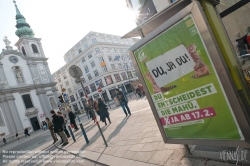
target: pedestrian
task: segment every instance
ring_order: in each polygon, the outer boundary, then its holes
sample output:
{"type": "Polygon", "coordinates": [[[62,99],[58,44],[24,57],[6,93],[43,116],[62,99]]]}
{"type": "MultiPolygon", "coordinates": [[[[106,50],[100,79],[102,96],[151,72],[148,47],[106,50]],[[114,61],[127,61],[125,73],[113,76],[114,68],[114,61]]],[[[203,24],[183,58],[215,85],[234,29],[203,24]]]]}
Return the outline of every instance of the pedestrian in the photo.
{"type": "Polygon", "coordinates": [[[145,93],[142,85],[140,84],[138,84],[138,86],[141,92],[141,96],[145,96],[145,93]]]}
{"type": "Polygon", "coordinates": [[[25,139],[28,135],[29,138],[30,134],[29,136],[29,132],[28,128],[26,128],[24,129],[25,139]]]}
{"type": "Polygon", "coordinates": [[[105,105],[101,98],[99,98],[98,101],[98,106],[100,113],[100,117],[101,121],[105,123],[105,125],[107,125],[106,121],[106,117],[111,125],[111,121],[109,115],[107,106],[105,105]]]}
{"type": "MultiPolygon", "coordinates": [[[[100,116],[100,111],[99,110],[98,103],[94,98],[93,107],[94,109],[99,116],[100,116]]],[[[100,119],[100,121],[101,121],[101,120],[100,119]]]]}
{"type": "Polygon", "coordinates": [[[54,141],[53,144],[55,144],[58,140],[56,134],[54,132],[54,126],[52,122],[51,122],[49,118],[46,118],[47,124],[48,124],[48,128],[50,131],[52,137],[54,141]]]}
{"type": "Polygon", "coordinates": [[[127,100],[125,98],[123,93],[118,89],[116,89],[116,95],[124,112],[127,117],[129,113],[130,116],[131,114],[130,109],[129,109],[127,100]]]}
{"type": "Polygon", "coordinates": [[[4,137],[3,140],[4,144],[7,144],[6,139],[4,137]]]}
{"type": "Polygon", "coordinates": [[[64,146],[68,144],[68,139],[63,131],[63,123],[64,123],[62,118],[59,118],[56,114],[54,110],[51,110],[50,112],[52,115],[53,120],[52,121],[54,125],[54,133],[56,133],[60,136],[62,140],[61,144],[63,145],[61,146],[64,146]]]}
{"type": "Polygon", "coordinates": [[[64,122],[63,126],[64,132],[69,139],[70,135],[66,127],[67,122],[68,121],[64,119],[63,114],[59,111],[58,110],[57,114],[61,119],[62,117],[64,122]]]}
{"type": "Polygon", "coordinates": [[[140,99],[141,97],[141,92],[139,87],[137,85],[136,90],[136,92],[139,97],[140,99]]]}
{"type": "Polygon", "coordinates": [[[44,130],[47,130],[47,125],[45,121],[42,121],[44,130]]]}
{"type": "Polygon", "coordinates": [[[16,135],[17,140],[19,140],[19,136],[17,132],[16,135]]]}
{"type": "Polygon", "coordinates": [[[71,123],[74,127],[76,132],[78,129],[79,131],[79,129],[76,124],[75,119],[76,117],[74,113],[68,108],[67,109],[68,114],[70,121],[70,125],[71,123]]]}
{"type": "Polygon", "coordinates": [[[90,104],[87,102],[86,101],[85,108],[86,114],[88,118],[89,120],[90,118],[89,112],[90,108],[90,104]]]}

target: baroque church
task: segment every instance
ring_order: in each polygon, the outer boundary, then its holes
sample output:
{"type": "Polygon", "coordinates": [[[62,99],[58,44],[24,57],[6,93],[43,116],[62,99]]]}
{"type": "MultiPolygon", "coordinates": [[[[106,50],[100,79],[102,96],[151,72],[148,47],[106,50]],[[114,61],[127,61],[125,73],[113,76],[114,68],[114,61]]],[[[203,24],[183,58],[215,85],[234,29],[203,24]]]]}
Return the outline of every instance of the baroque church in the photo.
{"type": "Polygon", "coordinates": [[[56,83],[53,80],[47,62],[48,58],[46,58],[41,44],[41,38],[35,38],[34,33],[30,26],[26,21],[25,17],[20,12],[14,0],[16,11],[16,27],[17,29],[15,33],[19,38],[15,45],[18,50],[14,50],[6,36],[4,40],[6,47],[0,54],[0,138],[8,138],[13,136],[17,133],[22,133],[28,127],[30,132],[38,130],[41,128],[41,123],[47,117],[51,118],[50,110],[53,109],[57,110],[58,97],[57,90],[55,87],[56,83]]]}

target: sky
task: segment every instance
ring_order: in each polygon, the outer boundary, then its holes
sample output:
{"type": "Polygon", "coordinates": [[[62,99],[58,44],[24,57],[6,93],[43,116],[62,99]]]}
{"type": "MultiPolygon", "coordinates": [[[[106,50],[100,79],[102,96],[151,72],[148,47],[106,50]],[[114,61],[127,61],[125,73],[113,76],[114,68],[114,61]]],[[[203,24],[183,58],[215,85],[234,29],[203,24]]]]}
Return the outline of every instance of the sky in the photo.
{"type": "MultiPolygon", "coordinates": [[[[135,20],[135,13],[128,9],[126,5],[126,0],[51,0],[16,0],[17,5],[21,13],[26,19],[26,21],[31,27],[35,33],[35,38],[42,38],[42,44],[46,57],[49,58],[48,62],[51,73],[53,73],[65,64],[63,57],[66,52],[70,49],[88,33],[91,31],[104,33],[122,36],[136,27],[135,20]]],[[[11,0],[0,0],[0,50],[6,47],[3,41],[4,36],[7,36],[13,47],[18,40],[18,38],[15,34],[16,28],[16,22],[15,17],[16,13],[13,1],[11,0]]],[[[18,49],[15,46],[14,49],[18,49]]]]}

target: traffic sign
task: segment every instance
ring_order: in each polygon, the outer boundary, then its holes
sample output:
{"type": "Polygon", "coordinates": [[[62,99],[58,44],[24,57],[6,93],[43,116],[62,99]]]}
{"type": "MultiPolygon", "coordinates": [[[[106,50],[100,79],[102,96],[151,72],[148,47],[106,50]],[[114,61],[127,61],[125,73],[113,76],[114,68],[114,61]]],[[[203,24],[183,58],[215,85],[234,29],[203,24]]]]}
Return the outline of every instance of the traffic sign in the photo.
{"type": "Polygon", "coordinates": [[[75,65],[71,65],[73,66],[70,66],[69,70],[69,74],[74,78],[80,78],[83,74],[81,68],[75,65]]]}

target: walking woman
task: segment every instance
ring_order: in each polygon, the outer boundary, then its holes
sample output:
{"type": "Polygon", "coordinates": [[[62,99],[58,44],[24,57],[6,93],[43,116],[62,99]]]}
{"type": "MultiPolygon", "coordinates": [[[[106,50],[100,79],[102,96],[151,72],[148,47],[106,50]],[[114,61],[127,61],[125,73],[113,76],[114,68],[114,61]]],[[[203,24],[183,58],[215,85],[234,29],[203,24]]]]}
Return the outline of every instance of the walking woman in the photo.
{"type": "Polygon", "coordinates": [[[58,110],[57,115],[62,118],[63,118],[63,123],[64,121],[63,128],[63,129],[65,133],[68,138],[70,137],[70,135],[66,127],[67,122],[64,118],[63,114],[59,111],[58,110]]]}
{"type": "Polygon", "coordinates": [[[51,119],[47,118],[46,119],[48,126],[48,128],[50,131],[52,137],[54,141],[53,144],[58,141],[57,137],[54,132],[54,130],[53,123],[49,120],[51,119]]]}
{"type": "Polygon", "coordinates": [[[106,121],[106,117],[108,119],[110,124],[111,124],[111,122],[108,111],[107,112],[108,109],[106,105],[104,103],[100,97],[98,100],[98,109],[99,107],[101,121],[105,123],[105,125],[107,125],[106,121]]]}

